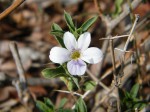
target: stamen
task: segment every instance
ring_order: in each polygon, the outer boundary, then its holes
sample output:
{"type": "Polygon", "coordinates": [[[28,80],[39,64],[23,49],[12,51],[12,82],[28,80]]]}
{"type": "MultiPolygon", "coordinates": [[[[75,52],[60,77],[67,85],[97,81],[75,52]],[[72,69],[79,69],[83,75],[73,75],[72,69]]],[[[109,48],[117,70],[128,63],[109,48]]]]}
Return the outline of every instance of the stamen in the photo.
{"type": "Polygon", "coordinates": [[[75,51],[71,54],[71,58],[75,60],[79,58],[80,58],[80,52],[79,51],[75,51]]]}

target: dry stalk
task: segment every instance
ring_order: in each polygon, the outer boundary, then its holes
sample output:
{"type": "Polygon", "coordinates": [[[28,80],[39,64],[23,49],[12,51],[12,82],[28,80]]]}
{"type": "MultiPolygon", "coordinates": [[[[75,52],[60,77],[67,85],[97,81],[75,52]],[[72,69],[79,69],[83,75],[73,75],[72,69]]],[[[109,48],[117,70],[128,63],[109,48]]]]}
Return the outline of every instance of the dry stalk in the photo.
{"type": "Polygon", "coordinates": [[[121,112],[121,107],[119,93],[119,77],[116,72],[115,58],[114,51],[113,40],[110,40],[110,48],[112,60],[113,68],[113,72],[115,84],[116,89],[115,87],[117,95],[117,108],[118,112],[121,112]]]}
{"type": "Polygon", "coordinates": [[[95,74],[93,74],[87,69],[86,71],[91,78],[98,84],[102,87],[108,92],[111,90],[104,84],[100,81],[99,80],[98,78],[93,75],[95,74]]]}
{"type": "Polygon", "coordinates": [[[17,44],[14,42],[12,42],[9,44],[10,48],[11,51],[16,64],[17,69],[19,76],[19,80],[17,80],[13,81],[13,85],[15,86],[18,93],[18,95],[20,99],[20,100],[27,110],[29,112],[31,111],[30,107],[28,106],[29,104],[28,105],[29,101],[28,103],[29,100],[31,104],[32,102],[32,105],[34,105],[33,100],[28,90],[27,85],[27,84],[24,71],[20,58],[18,51],[17,44]]]}
{"type": "Polygon", "coordinates": [[[124,50],[124,53],[126,51],[129,43],[134,30],[137,23],[139,19],[139,15],[137,14],[134,16],[136,17],[133,25],[127,40],[126,42],[123,50],[124,50]]]}
{"type": "Polygon", "coordinates": [[[0,14],[0,20],[1,20],[13,11],[25,1],[26,0],[14,0],[14,2],[10,5],[12,6],[10,6],[0,14]]]}
{"type": "Polygon", "coordinates": [[[128,37],[130,35],[119,35],[121,36],[116,36],[109,38],[101,38],[98,40],[111,40],[121,38],[128,37]]]}
{"type": "MultiPolygon", "coordinates": [[[[70,91],[60,90],[55,90],[53,91],[60,92],[70,94],[72,93],[70,91]]],[[[82,98],[82,94],[80,94],[76,92],[72,92],[73,95],[81,96],[82,98]]]]}
{"type": "MultiPolygon", "coordinates": [[[[130,13],[128,5],[126,5],[125,9],[123,11],[119,16],[114,19],[110,21],[106,20],[108,18],[104,18],[104,22],[106,22],[107,28],[107,32],[106,36],[109,37],[110,37],[110,35],[112,31],[120,22],[121,21],[130,13]]],[[[102,50],[104,54],[103,60],[101,62],[99,66],[99,72],[97,73],[101,74],[102,66],[105,60],[106,54],[106,52],[108,48],[109,41],[107,40],[105,41],[104,42],[102,48],[102,50]]],[[[134,9],[140,4],[142,0],[135,0],[131,3],[132,9],[134,9]]]]}
{"type": "Polygon", "coordinates": [[[19,78],[20,82],[25,84],[26,87],[26,79],[24,75],[25,74],[24,71],[21,61],[20,62],[20,57],[18,51],[17,46],[15,42],[12,42],[9,44],[10,48],[11,51],[16,64],[18,73],[19,74],[19,78]]]}

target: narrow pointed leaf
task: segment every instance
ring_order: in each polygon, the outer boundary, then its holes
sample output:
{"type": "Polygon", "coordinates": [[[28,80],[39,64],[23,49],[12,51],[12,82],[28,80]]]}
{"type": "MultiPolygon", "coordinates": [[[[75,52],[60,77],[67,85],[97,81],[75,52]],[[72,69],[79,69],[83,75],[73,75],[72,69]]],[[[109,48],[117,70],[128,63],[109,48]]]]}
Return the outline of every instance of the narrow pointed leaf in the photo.
{"type": "Polygon", "coordinates": [[[135,84],[132,88],[130,92],[130,95],[134,98],[136,98],[137,95],[139,90],[140,85],[138,84],[139,83],[135,84]]]}
{"type": "Polygon", "coordinates": [[[117,16],[121,13],[122,9],[122,4],[124,0],[115,0],[115,11],[114,11],[112,16],[115,17],[117,16]]]}
{"type": "MultiPolygon", "coordinates": [[[[73,21],[72,20],[72,16],[71,18],[70,14],[65,11],[64,12],[64,17],[67,24],[70,30],[73,31],[75,31],[75,27],[73,21]]],[[[72,33],[73,33],[74,32],[72,32],[72,33]]]]}
{"type": "Polygon", "coordinates": [[[95,88],[96,84],[96,82],[92,81],[88,81],[84,83],[83,87],[84,91],[93,90],[95,88]]]}
{"type": "Polygon", "coordinates": [[[83,32],[87,31],[96,20],[97,20],[98,16],[97,16],[90,18],[90,19],[83,23],[81,27],[78,29],[82,29],[83,32]]]}
{"type": "Polygon", "coordinates": [[[85,103],[83,99],[80,97],[77,101],[75,105],[75,112],[87,112],[87,108],[85,103]]]}
{"type": "Polygon", "coordinates": [[[54,106],[50,99],[46,98],[44,98],[44,103],[53,110],[54,110],[54,106]]]}
{"type": "Polygon", "coordinates": [[[51,34],[57,37],[61,38],[61,40],[64,40],[60,37],[63,37],[64,31],[57,30],[53,30],[52,32],[51,30],[51,34]]]}
{"type": "Polygon", "coordinates": [[[78,84],[78,79],[74,77],[72,77],[72,79],[78,88],[79,89],[80,89],[79,82],[78,84]]]}
{"type": "Polygon", "coordinates": [[[53,32],[55,30],[63,31],[61,27],[57,24],[55,23],[53,23],[51,28],[53,32]]]}
{"type": "Polygon", "coordinates": [[[36,101],[36,105],[41,112],[53,112],[53,110],[51,109],[42,102],[40,101],[36,101]]]}
{"type": "Polygon", "coordinates": [[[49,32],[53,35],[54,35],[55,38],[61,46],[65,48],[64,42],[63,41],[63,37],[62,39],[64,32],[61,28],[60,26],[55,23],[53,23],[51,27],[51,32],[49,32]]]}
{"type": "Polygon", "coordinates": [[[63,98],[60,102],[59,108],[64,108],[62,107],[66,104],[67,100],[66,98],[63,98]]]}
{"type": "Polygon", "coordinates": [[[47,68],[42,71],[42,75],[46,78],[54,78],[63,76],[64,78],[66,76],[65,71],[63,68],[64,67],[59,66],[61,67],[59,67],[52,69],[51,68],[47,68]]]}
{"type": "Polygon", "coordinates": [[[136,103],[133,108],[135,109],[136,108],[139,110],[141,110],[148,105],[145,103],[136,103]]]}

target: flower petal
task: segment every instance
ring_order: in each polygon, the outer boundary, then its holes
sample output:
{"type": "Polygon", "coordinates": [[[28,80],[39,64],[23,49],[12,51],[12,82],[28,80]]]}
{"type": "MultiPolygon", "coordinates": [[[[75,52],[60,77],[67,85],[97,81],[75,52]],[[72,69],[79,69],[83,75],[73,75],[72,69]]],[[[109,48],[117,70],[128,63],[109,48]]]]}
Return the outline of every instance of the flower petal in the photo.
{"type": "Polygon", "coordinates": [[[83,75],[85,73],[87,66],[85,62],[80,59],[76,60],[72,60],[66,64],[68,65],[67,66],[68,70],[71,75],[83,75]]]}
{"type": "Polygon", "coordinates": [[[59,47],[53,47],[50,52],[50,53],[49,57],[52,62],[61,64],[69,60],[70,60],[70,53],[67,49],[59,47]]]}
{"type": "Polygon", "coordinates": [[[82,53],[82,55],[81,59],[87,62],[87,63],[94,64],[95,64],[101,61],[103,57],[103,53],[102,52],[99,48],[94,47],[90,47],[92,48],[89,48],[82,53]]]}
{"type": "Polygon", "coordinates": [[[89,47],[91,40],[91,34],[88,32],[84,32],[86,33],[81,34],[78,40],[78,48],[82,50],[82,51],[87,49],[89,47]]]}
{"type": "Polygon", "coordinates": [[[69,32],[65,32],[64,34],[63,41],[64,39],[64,43],[66,47],[69,51],[71,51],[75,50],[77,46],[77,42],[76,39],[73,34],[69,32]]]}

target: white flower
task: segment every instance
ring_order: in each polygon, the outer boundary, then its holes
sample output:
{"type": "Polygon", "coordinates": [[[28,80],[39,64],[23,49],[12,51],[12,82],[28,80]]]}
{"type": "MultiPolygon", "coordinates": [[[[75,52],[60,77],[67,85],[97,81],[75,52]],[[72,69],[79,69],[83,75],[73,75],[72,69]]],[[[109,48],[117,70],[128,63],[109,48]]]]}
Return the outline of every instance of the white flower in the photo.
{"type": "Polygon", "coordinates": [[[103,57],[103,53],[102,52],[99,48],[93,47],[88,48],[91,41],[91,36],[89,32],[84,32],[86,33],[81,34],[77,42],[76,39],[73,34],[69,32],[65,32],[64,35],[63,40],[66,48],[56,47],[54,47],[51,49],[49,57],[52,62],[62,64],[66,62],[68,62],[67,64],[67,68],[70,74],[73,75],[83,75],[85,72],[87,68],[87,66],[85,62],[92,64],[95,64],[101,61],[103,57]]]}

